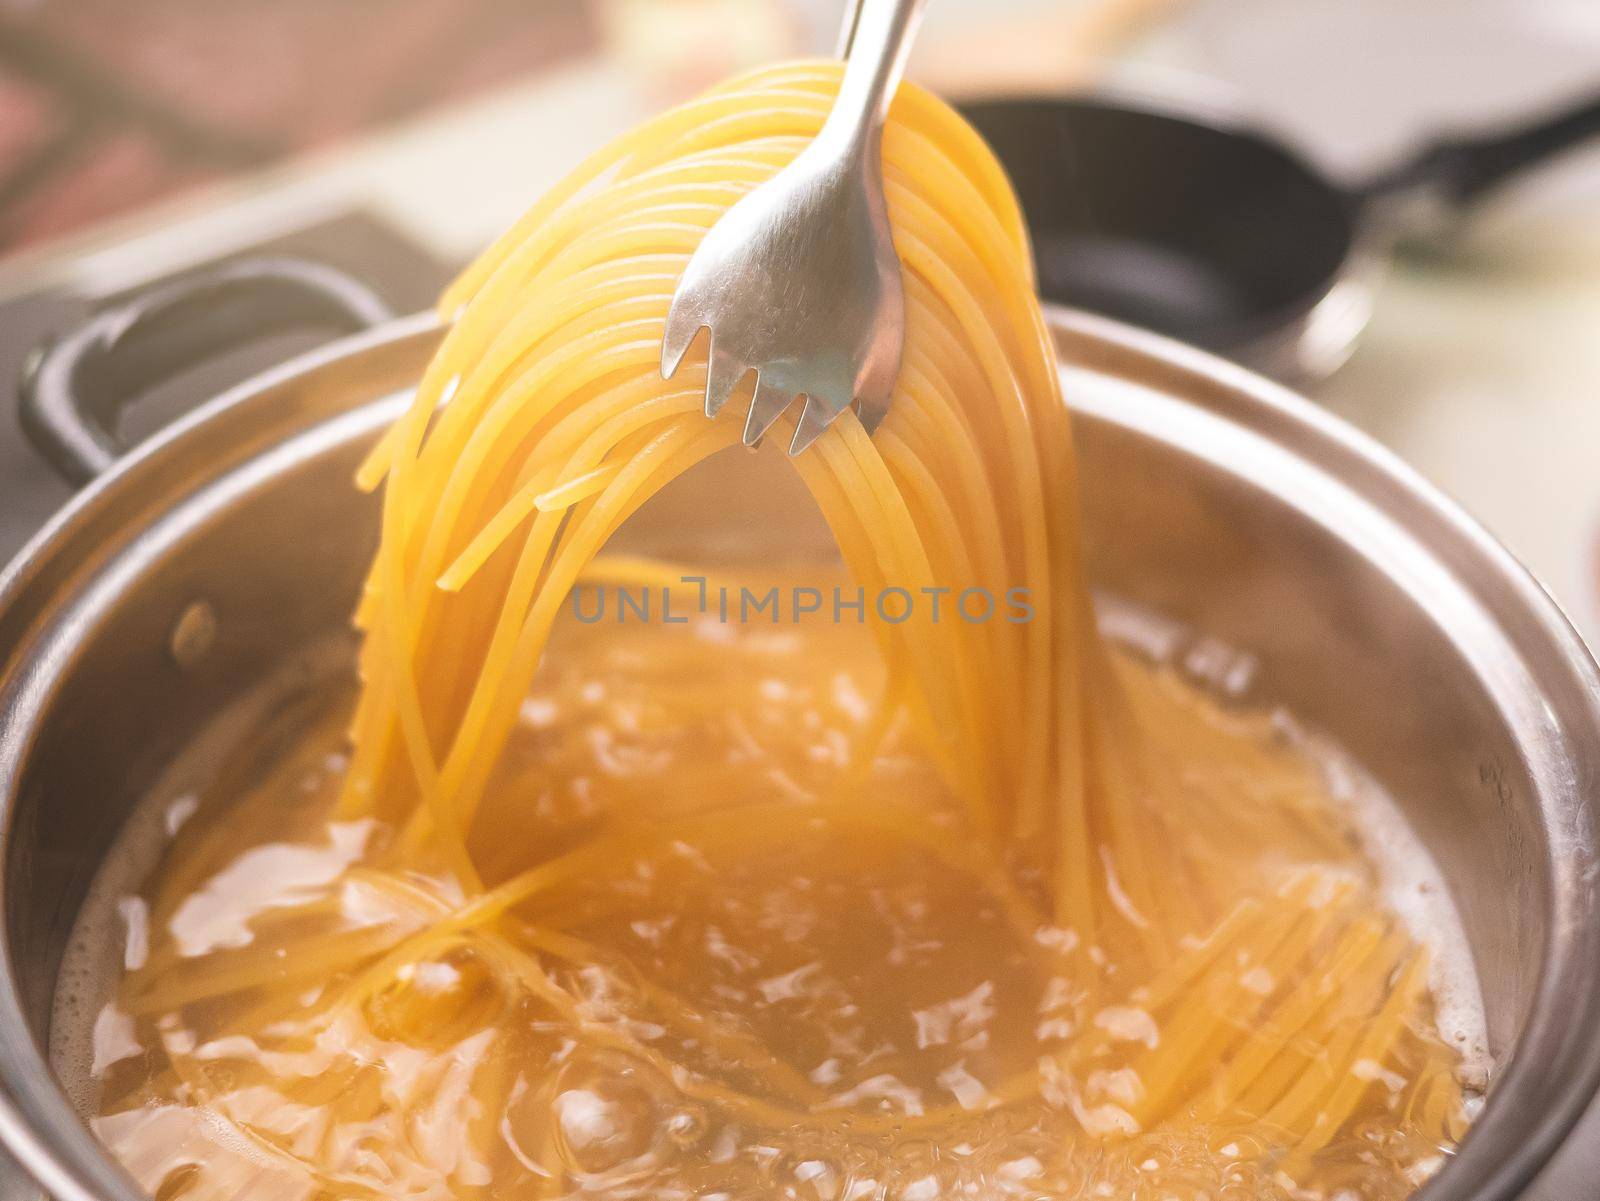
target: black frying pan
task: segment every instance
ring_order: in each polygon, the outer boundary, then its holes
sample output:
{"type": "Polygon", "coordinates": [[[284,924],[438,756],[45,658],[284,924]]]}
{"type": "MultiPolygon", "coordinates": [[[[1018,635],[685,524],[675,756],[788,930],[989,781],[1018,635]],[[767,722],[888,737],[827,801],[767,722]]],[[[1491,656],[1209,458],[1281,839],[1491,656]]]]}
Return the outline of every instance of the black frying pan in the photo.
{"type": "Polygon", "coordinates": [[[1341,187],[1267,132],[1094,97],[999,99],[967,103],[961,109],[992,145],[1014,180],[1033,235],[1041,292],[1047,300],[1100,312],[1179,338],[1280,376],[1315,377],[1342,363],[1370,313],[1372,286],[1394,240],[1420,213],[1462,210],[1515,173],[1600,132],[1600,95],[1531,124],[1491,136],[1441,140],[1400,166],[1354,188],[1341,187]]]}

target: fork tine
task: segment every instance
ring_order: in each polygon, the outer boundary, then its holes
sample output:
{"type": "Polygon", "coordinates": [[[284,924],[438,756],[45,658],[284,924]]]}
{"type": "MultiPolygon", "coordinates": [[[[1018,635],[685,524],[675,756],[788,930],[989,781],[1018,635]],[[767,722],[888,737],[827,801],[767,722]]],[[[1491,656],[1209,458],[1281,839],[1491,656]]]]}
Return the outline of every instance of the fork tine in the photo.
{"type": "Polygon", "coordinates": [[[744,430],[743,441],[746,446],[753,446],[764,436],[795,398],[794,394],[769,383],[759,376],[744,430]]]}
{"type": "Polygon", "coordinates": [[[900,367],[899,356],[891,360],[881,360],[872,365],[862,378],[858,379],[855,389],[855,404],[857,415],[868,434],[876,432],[889,410],[900,367]]]}
{"type": "Polygon", "coordinates": [[[712,336],[712,347],[708,364],[705,409],[706,417],[715,417],[725,405],[734,390],[751,368],[732,355],[716,349],[714,330],[712,336]]]}
{"type": "Polygon", "coordinates": [[[824,403],[813,397],[808,396],[806,400],[788,451],[791,456],[798,455],[809,447],[831,424],[837,415],[824,403]]]}
{"type": "Polygon", "coordinates": [[[664,379],[670,379],[676,373],[693,341],[704,326],[697,316],[691,314],[689,305],[680,304],[675,299],[669,311],[662,340],[661,373],[664,379]]]}

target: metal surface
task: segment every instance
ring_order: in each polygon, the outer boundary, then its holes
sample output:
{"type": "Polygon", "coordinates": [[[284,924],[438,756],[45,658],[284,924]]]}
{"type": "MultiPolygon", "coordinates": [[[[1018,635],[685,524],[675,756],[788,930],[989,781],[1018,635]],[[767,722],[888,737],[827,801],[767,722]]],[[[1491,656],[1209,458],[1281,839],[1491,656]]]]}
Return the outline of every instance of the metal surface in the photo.
{"type": "Polygon", "coordinates": [[[754,369],[757,380],[744,433],[745,444],[755,444],[798,396],[807,397],[789,451],[800,454],[853,401],[866,428],[874,430],[886,412],[900,364],[905,322],[901,267],[894,248],[883,190],[882,127],[926,0],[864,0],[845,18],[850,53],[836,102],[816,139],[779,173],[733,205],[708,231],[685,268],[669,312],[662,349],[662,374],[671,377],[702,327],[710,337],[705,413],[715,417],[740,381],[754,369]]]}
{"type": "Polygon", "coordinates": [[[863,0],[846,0],[842,14],[840,31],[837,38],[834,57],[844,59],[849,56],[859,21],[863,0]]]}
{"type": "Polygon", "coordinates": [[[1341,187],[1271,133],[1226,113],[1179,112],[1133,98],[1101,96],[996,98],[969,102],[960,108],[995,149],[1017,189],[1033,236],[1042,295],[1055,302],[1096,311],[1200,345],[1276,378],[1299,381],[1323,378],[1344,363],[1370,316],[1376,283],[1398,238],[1436,235],[1455,224],[1468,207],[1517,174],[1600,133],[1600,97],[1590,96],[1520,127],[1483,136],[1440,140],[1354,189],[1341,187]]]}
{"type": "Polygon", "coordinates": [[[82,485],[107,469],[128,448],[118,433],[118,413],[142,390],[213,354],[282,330],[316,326],[351,333],[393,320],[394,314],[372,289],[345,273],[322,263],[284,257],[247,258],[203,270],[105,307],[69,335],[49,344],[28,362],[21,384],[19,412],[23,429],[47,460],[70,482],[82,485]]]}
{"type": "MultiPolygon", "coordinates": [[[[39,260],[26,274],[33,287],[0,295],[0,564],[6,562],[74,493],[26,440],[17,421],[18,389],[27,362],[46,344],[82,327],[94,314],[187,273],[246,257],[290,257],[327,264],[365,282],[398,314],[428,309],[457,268],[427,253],[387,221],[361,209],[279,202],[278,206],[254,203],[130,238],[97,251],[39,260]]],[[[227,388],[327,341],[328,331],[309,327],[261,337],[235,349],[209,348],[201,362],[142,392],[126,411],[119,433],[135,441],[227,388]]],[[[17,271],[0,271],[0,294],[26,281],[17,271]]]]}
{"type": "MultiPolygon", "coordinates": [[[[1600,924],[1595,817],[1600,798],[1600,675],[1552,602],[1485,533],[1380,448],[1289,393],[1210,357],[1095,318],[1058,316],[1055,322],[1076,418],[1092,575],[1099,588],[1247,651],[1259,665],[1247,701],[1282,705],[1347,749],[1395,797],[1445,873],[1477,960],[1499,1073],[1485,1110],[1457,1156],[1423,1192],[1428,1201],[1507,1201],[1523,1187],[1567,1134],[1600,1074],[1600,924]]],[[[358,457],[400,410],[439,337],[428,320],[388,328],[302,359],[222,398],[137,449],[61,514],[0,581],[0,1139],[61,1201],[132,1201],[138,1195],[67,1104],[41,1052],[62,945],[88,882],[123,819],[177,752],[292,652],[346,628],[376,536],[376,506],[348,483],[358,457]]],[[[714,460],[694,480],[715,491],[727,469],[774,490],[769,507],[737,520],[765,540],[793,508],[790,476],[740,452],[714,460]]],[[[714,530],[726,508],[683,505],[714,530]]]]}

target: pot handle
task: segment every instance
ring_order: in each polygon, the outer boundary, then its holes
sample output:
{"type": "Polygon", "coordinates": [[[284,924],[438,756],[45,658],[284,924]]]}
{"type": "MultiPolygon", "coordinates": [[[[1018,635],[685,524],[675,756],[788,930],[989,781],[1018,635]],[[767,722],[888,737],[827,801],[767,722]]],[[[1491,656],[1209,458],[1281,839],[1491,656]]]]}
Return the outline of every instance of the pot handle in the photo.
{"type": "Polygon", "coordinates": [[[327,264],[286,257],[258,257],[233,261],[187,275],[101,308],[79,328],[35,351],[22,374],[19,413],[24,432],[44,457],[71,482],[82,485],[109,468],[126,448],[116,432],[118,413],[133,398],[156,383],[223,350],[243,345],[269,334],[311,327],[354,333],[389,320],[394,316],[383,300],[365,284],[327,264]]]}
{"type": "Polygon", "coordinates": [[[1424,189],[1431,190],[1449,206],[1459,209],[1471,204],[1514,176],[1590,139],[1600,136],[1600,92],[1596,92],[1523,125],[1485,135],[1443,139],[1429,144],[1409,160],[1387,170],[1357,190],[1367,198],[1379,198],[1424,189]]]}

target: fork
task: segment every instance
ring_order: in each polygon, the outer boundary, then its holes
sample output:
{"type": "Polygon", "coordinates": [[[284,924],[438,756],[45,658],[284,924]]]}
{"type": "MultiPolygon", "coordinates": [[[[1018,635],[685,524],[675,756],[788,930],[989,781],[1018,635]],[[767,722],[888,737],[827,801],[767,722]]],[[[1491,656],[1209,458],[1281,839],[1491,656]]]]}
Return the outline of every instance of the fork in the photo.
{"type": "Polygon", "coordinates": [[[926,0],[857,0],[847,11],[842,41],[846,65],[839,92],[820,133],[786,168],[733,205],[709,230],[687,265],[669,308],[662,348],[662,375],[671,379],[702,327],[710,330],[705,414],[714,418],[749,371],[758,375],[742,441],[754,446],[798,396],[806,397],[788,453],[801,454],[853,402],[863,426],[871,433],[885,417],[902,358],[906,314],[899,260],[893,245],[883,187],[881,132],[926,0]]]}

